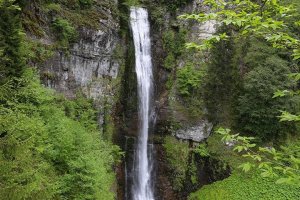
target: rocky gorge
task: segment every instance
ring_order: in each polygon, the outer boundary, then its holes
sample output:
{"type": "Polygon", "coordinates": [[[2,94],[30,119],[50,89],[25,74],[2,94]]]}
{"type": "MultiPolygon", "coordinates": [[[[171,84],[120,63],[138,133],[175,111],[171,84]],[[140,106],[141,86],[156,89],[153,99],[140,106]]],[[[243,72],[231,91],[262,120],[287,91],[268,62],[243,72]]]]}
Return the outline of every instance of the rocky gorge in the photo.
{"type": "MultiPolygon", "coordinates": [[[[119,167],[118,173],[119,191],[118,199],[123,199],[126,189],[124,177],[125,163],[131,161],[134,145],[127,142],[133,140],[137,132],[137,100],[136,81],[134,69],[132,42],[132,34],[126,18],[118,18],[108,9],[102,11],[105,17],[96,19],[97,23],[95,27],[91,28],[78,26],[78,36],[75,42],[71,44],[68,51],[63,50],[55,51],[41,66],[40,70],[41,78],[45,86],[52,88],[70,98],[74,98],[77,92],[82,91],[87,98],[92,98],[100,112],[98,118],[101,127],[111,123],[115,128],[111,136],[117,144],[121,146],[127,157],[119,167]]],[[[164,61],[169,54],[173,54],[166,45],[165,33],[175,34],[174,42],[181,39],[183,44],[186,38],[195,42],[208,37],[215,31],[214,22],[203,24],[176,19],[180,14],[196,12],[202,10],[201,1],[194,0],[173,10],[163,7],[168,12],[161,18],[154,18],[157,11],[153,2],[144,2],[150,13],[152,53],[154,66],[155,88],[155,119],[151,138],[154,144],[155,169],[158,177],[155,181],[157,199],[172,199],[176,197],[184,200],[188,194],[196,189],[199,183],[191,183],[189,179],[192,173],[197,173],[200,184],[212,181],[202,171],[210,168],[205,160],[201,161],[200,157],[196,157],[189,153],[179,162],[190,163],[201,162],[203,167],[197,167],[195,172],[188,171],[178,172],[167,162],[164,138],[170,136],[184,141],[177,143],[182,143],[187,149],[207,138],[212,130],[212,124],[202,117],[195,118],[186,114],[187,110],[181,107],[182,100],[177,96],[176,87],[167,88],[166,84],[174,72],[171,71],[164,66],[164,61]],[[189,26],[189,31],[181,36],[177,34],[189,26]],[[177,177],[169,177],[174,173],[182,173],[177,177]],[[174,186],[179,180],[181,187],[174,186]],[[169,127],[175,124],[180,128],[169,127]]],[[[178,65],[178,70],[189,62],[197,62],[197,55],[186,57],[187,53],[179,53],[173,64],[178,65]]],[[[49,32],[42,37],[37,37],[28,32],[28,37],[45,45],[51,46],[55,44],[55,37],[49,32]]],[[[114,2],[113,8],[118,7],[123,15],[128,15],[128,9],[120,2],[114,2]]],[[[36,6],[31,4],[30,8],[36,6]]],[[[43,20],[50,21],[47,18],[43,20]]]]}
{"type": "Polygon", "coordinates": [[[291,32],[294,38],[299,36],[298,15],[287,19],[285,32],[277,37],[269,37],[283,22],[276,19],[290,15],[275,15],[276,11],[285,12],[276,1],[224,1],[184,0],[13,0],[0,0],[0,172],[0,198],[4,197],[9,200],[34,199],[93,199],[144,200],[177,199],[181,200],[258,199],[297,199],[300,194],[297,185],[289,184],[296,179],[298,163],[297,125],[298,101],[298,60],[291,58],[299,51],[294,49],[293,54],[286,49],[295,48],[297,40],[287,36],[291,32]],[[290,42],[288,48],[282,47],[282,38],[290,42]],[[261,8],[259,16],[252,16],[251,11],[261,8]],[[264,162],[265,157],[268,161],[277,158],[277,162],[264,162]],[[286,185],[274,184],[290,182],[286,185]],[[279,161],[280,167],[274,167],[279,161]],[[262,27],[254,28],[262,23],[262,27]]]}

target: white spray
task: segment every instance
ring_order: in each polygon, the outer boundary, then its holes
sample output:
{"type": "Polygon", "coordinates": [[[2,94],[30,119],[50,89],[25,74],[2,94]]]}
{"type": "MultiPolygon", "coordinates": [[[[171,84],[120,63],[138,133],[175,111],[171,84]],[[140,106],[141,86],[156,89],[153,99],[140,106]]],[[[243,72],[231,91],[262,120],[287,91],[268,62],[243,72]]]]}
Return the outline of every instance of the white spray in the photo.
{"type": "Polygon", "coordinates": [[[137,157],[135,165],[135,177],[133,189],[133,196],[134,200],[154,200],[153,193],[151,185],[151,167],[148,154],[148,140],[150,116],[150,109],[151,101],[153,90],[152,85],[153,77],[152,73],[151,52],[150,29],[148,18],[148,13],[146,9],[141,8],[131,7],[130,19],[134,42],[135,50],[135,58],[138,87],[139,109],[139,116],[140,126],[138,143],[137,150],[137,157]]]}

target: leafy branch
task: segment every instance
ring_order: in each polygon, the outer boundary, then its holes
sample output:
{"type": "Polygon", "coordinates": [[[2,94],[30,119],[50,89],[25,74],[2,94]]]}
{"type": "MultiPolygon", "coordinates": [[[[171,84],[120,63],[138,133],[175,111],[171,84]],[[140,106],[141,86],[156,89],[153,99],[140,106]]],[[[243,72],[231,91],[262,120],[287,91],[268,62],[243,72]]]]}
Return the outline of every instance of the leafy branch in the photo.
{"type": "Polygon", "coordinates": [[[247,172],[254,168],[258,168],[261,172],[261,176],[269,178],[275,178],[277,179],[276,183],[281,184],[294,184],[296,185],[300,183],[300,168],[299,170],[300,162],[300,150],[298,145],[295,149],[285,147],[281,147],[281,152],[272,147],[258,147],[254,142],[253,144],[254,137],[250,137],[240,136],[240,134],[232,134],[230,129],[219,128],[216,132],[222,135],[222,141],[226,143],[230,143],[234,145],[233,151],[235,151],[242,154],[242,156],[251,160],[251,161],[246,162],[239,166],[244,172],[247,172]]]}
{"type": "MultiPolygon", "coordinates": [[[[236,0],[232,1],[218,0],[205,0],[203,4],[210,8],[210,12],[205,12],[198,14],[185,14],[180,16],[181,19],[194,20],[201,22],[216,21],[220,25],[228,26],[232,29],[234,34],[244,37],[261,37],[272,44],[276,48],[292,48],[292,55],[295,60],[300,58],[300,41],[287,33],[286,28],[288,25],[288,21],[291,17],[292,13],[296,11],[292,5],[286,6],[282,5],[276,0],[267,0],[262,3],[249,0],[236,0]]],[[[220,34],[216,34],[205,40],[198,46],[195,44],[190,44],[187,46],[202,50],[211,48],[213,44],[227,38],[225,32],[220,34]]]]}

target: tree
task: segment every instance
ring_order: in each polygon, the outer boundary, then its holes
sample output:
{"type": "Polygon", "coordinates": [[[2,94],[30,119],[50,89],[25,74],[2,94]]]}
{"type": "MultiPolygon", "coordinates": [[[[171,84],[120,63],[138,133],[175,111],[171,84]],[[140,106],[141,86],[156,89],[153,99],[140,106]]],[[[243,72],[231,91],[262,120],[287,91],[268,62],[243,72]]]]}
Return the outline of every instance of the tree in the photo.
{"type": "Polygon", "coordinates": [[[24,67],[24,59],[22,53],[22,34],[20,20],[20,9],[13,0],[2,0],[0,3],[0,77],[2,81],[5,77],[16,76],[20,77],[23,71],[24,67]]]}
{"type": "MultiPolygon", "coordinates": [[[[297,62],[300,58],[300,43],[297,34],[291,33],[289,27],[300,26],[299,18],[291,18],[298,15],[292,5],[286,5],[276,0],[259,0],[255,1],[249,0],[235,0],[231,1],[221,0],[205,0],[203,3],[211,8],[211,12],[189,15],[183,15],[181,18],[197,20],[201,22],[212,20],[216,20],[220,26],[230,27],[231,32],[230,36],[225,33],[217,33],[200,45],[192,43],[187,46],[189,47],[204,50],[209,49],[215,44],[232,37],[239,39],[258,38],[262,38],[267,42],[273,46],[273,48],[282,49],[286,52],[288,58],[290,56],[297,62]]],[[[244,156],[261,163],[258,165],[248,162],[241,166],[245,172],[253,167],[257,167],[262,170],[262,176],[270,177],[279,176],[278,183],[282,183],[299,184],[300,176],[299,167],[300,161],[299,148],[300,144],[296,144],[294,148],[285,148],[284,146],[280,152],[273,147],[267,148],[260,148],[254,149],[257,145],[252,143],[253,137],[243,137],[238,134],[233,135],[229,134],[230,129],[219,129],[218,132],[224,135],[223,141],[230,141],[236,144],[235,150],[239,152],[245,151],[244,156]]],[[[274,84],[284,80],[279,79],[272,80],[277,70],[281,73],[286,73],[289,71],[283,69],[284,64],[280,59],[276,58],[271,59],[265,58],[264,64],[273,65],[270,70],[264,66],[259,66],[251,73],[246,78],[245,94],[239,100],[241,105],[252,103],[251,96],[261,89],[261,93],[258,97],[264,101],[264,95],[267,94],[270,99],[270,93],[274,92],[274,84]],[[267,82],[260,84],[263,88],[258,86],[254,87],[256,78],[267,82]]],[[[300,121],[300,116],[296,110],[294,115],[286,111],[281,111],[280,122],[286,121],[297,123],[300,121]]],[[[300,94],[299,89],[293,91],[279,89],[273,97],[281,97],[289,95],[294,96],[300,94]]],[[[300,73],[297,71],[290,75],[296,82],[300,80],[300,73]]],[[[251,120],[259,126],[262,123],[255,117],[251,120]]],[[[250,110],[244,113],[251,113],[252,107],[258,105],[253,105],[245,108],[250,110]]],[[[275,106],[270,111],[277,111],[275,106]]],[[[267,104],[266,107],[271,106],[267,104]]]]}
{"type": "Polygon", "coordinates": [[[279,122],[278,117],[280,114],[280,110],[295,110],[292,106],[295,104],[287,98],[284,99],[280,98],[272,98],[274,93],[278,90],[292,87],[292,81],[288,78],[287,74],[291,73],[288,61],[279,56],[279,54],[277,50],[271,47],[263,41],[255,39],[250,41],[250,45],[244,58],[243,57],[244,68],[249,71],[243,75],[243,88],[238,98],[238,103],[236,106],[238,112],[237,121],[237,125],[238,129],[245,133],[258,136],[265,141],[270,139],[275,140],[279,138],[284,138],[284,133],[291,131],[286,124],[279,122]]]}
{"type": "Polygon", "coordinates": [[[208,110],[210,120],[216,123],[225,122],[227,125],[231,120],[231,116],[234,116],[234,107],[236,106],[237,96],[241,86],[240,87],[241,82],[237,66],[235,63],[233,58],[235,54],[234,50],[236,46],[234,40],[228,40],[226,41],[222,41],[214,45],[211,49],[211,55],[209,59],[208,67],[204,82],[204,99],[205,105],[208,110]]]}
{"type": "Polygon", "coordinates": [[[11,81],[0,87],[0,196],[8,200],[25,199],[101,199],[114,199],[114,195],[111,189],[112,185],[115,181],[112,166],[115,162],[119,154],[119,148],[104,139],[98,128],[97,119],[97,112],[93,107],[92,102],[82,98],[74,100],[67,100],[61,96],[55,95],[54,91],[42,87],[36,74],[32,69],[26,69],[16,85],[11,81]]]}
{"type": "Polygon", "coordinates": [[[277,178],[276,183],[281,184],[283,183],[288,184],[300,185],[300,154],[299,149],[300,145],[299,142],[291,146],[282,146],[280,151],[279,151],[272,147],[258,147],[254,142],[253,144],[254,137],[244,137],[237,134],[232,134],[230,129],[219,128],[216,132],[223,135],[222,141],[226,143],[231,143],[235,146],[233,150],[242,153],[243,157],[252,159],[250,161],[246,162],[239,166],[243,171],[247,172],[253,168],[260,169],[262,177],[277,178]]]}
{"type": "MultiPolygon", "coordinates": [[[[299,40],[291,35],[288,28],[292,21],[296,26],[300,25],[299,21],[290,20],[291,16],[297,16],[297,10],[291,5],[285,5],[275,0],[259,0],[255,1],[247,0],[236,0],[232,1],[220,0],[205,0],[203,4],[211,8],[209,13],[191,14],[182,15],[181,18],[186,19],[191,19],[203,22],[213,20],[217,21],[219,25],[223,25],[231,28],[236,37],[240,37],[244,38],[249,37],[261,37],[272,44],[276,48],[291,48],[293,51],[293,57],[296,59],[300,58],[300,51],[299,40]]],[[[214,44],[229,37],[226,33],[219,33],[206,40],[200,45],[192,43],[187,46],[199,49],[205,49],[209,48],[214,44]]]]}

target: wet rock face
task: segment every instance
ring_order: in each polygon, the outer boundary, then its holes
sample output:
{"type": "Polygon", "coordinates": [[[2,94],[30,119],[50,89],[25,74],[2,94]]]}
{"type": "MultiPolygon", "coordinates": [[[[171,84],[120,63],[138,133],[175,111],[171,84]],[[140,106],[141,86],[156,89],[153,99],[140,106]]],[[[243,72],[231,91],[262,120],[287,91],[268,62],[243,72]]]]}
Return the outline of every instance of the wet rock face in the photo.
{"type": "Polygon", "coordinates": [[[175,135],[178,139],[191,140],[195,142],[200,142],[209,137],[213,127],[213,125],[206,120],[203,120],[196,126],[189,127],[185,129],[180,129],[175,132],[175,135]]]}
{"type": "Polygon", "coordinates": [[[54,56],[45,63],[41,75],[43,79],[43,74],[51,74],[51,78],[47,77],[44,81],[47,86],[53,88],[69,97],[74,97],[76,92],[79,88],[83,89],[84,93],[88,96],[96,99],[102,96],[108,89],[108,85],[107,81],[103,81],[103,79],[114,79],[118,76],[119,64],[117,60],[113,58],[114,52],[119,39],[117,34],[118,28],[118,23],[113,21],[105,21],[105,25],[102,26],[101,30],[90,30],[84,29],[80,30],[79,36],[80,40],[71,47],[69,54],[61,52],[56,52],[54,56]]]}

